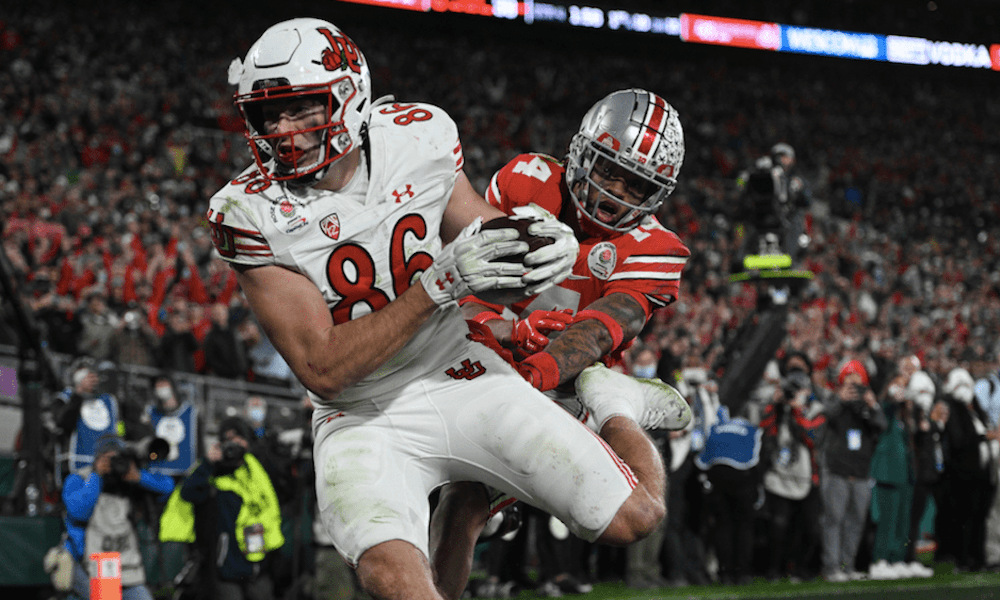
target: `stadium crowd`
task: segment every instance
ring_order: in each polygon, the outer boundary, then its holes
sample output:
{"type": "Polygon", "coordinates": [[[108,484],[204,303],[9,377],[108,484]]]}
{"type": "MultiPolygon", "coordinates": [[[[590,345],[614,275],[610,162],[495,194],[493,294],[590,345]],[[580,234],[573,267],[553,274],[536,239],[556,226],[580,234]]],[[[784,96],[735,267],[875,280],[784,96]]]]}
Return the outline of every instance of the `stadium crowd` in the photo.
{"type": "MultiPolygon", "coordinates": [[[[930,71],[817,60],[804,72],[802,57],[761,61],[759,55],[692,50],[664,43],[656,60],[631,45],[582,49],[531,37],[518,42],[442,29],[441,35],[419,35],[392,24],[381,28],[363,21],[338,23],[367,50],[377,93],[438,104],[457,118],[472,184],[483,191],[493,171],[522,150],[544,150],[558,157],[587,106],[608,91],[637,84],[662,94],[679,110],[688,150],[677,190],[661,211],[661,221],[692,249],[678,302],[656,313],[630,357],[651,349],[659,358],[661,377],[701,390],[720,374],[711,370],[740,324],[754,317],[760,289],[728,282],[738,249],[737,173],[780,140],[798,151],[797,171],[811,190],[806,220],[810,243],[801,265],[815,274],[789,313],[788,335],[743,415],[753,427],[770,428],[774,397],[784,388],[787,358],[800,355],[810,368],[812,420],[836,406],[845,376],[858,367],[891,422],[909,422],[904,447],[910,447],[938,400],[957,410],[951,375],[964,368],[976,382],[978,435],[996,440],[1000,355],[1000,201],[1000,152],[990,136],[1000,126],[1000,108],[985,100],[988,74],[930,71]],[[933,400],[922,416],[893,420],[894,390],[905,389],[913,375],[899,383],[900,366],[909,360],[933,382],[933,400]]],[[[8,11],[0,22],[0,202],[3,212],[3,246],[24,299],[55,353],[294,387],[290,371],[255,324],[227,266],[214,254],[204,216],[207,198],[249,160],[225,76],[227,65],[276,15],[247,15],[220,28],[188,7],[117,4],[109,19],[86,5],[63,6],[45,0],[8,11]]],[[[737,583],[750,574],[727,565],[678,571],[669,564],[684,562],[665,549],[661,583],[708,582],[713,576],[737,583]]],[[[954,541],[940,556],[974,570],[1000,563],[1000,549],[960,558],[954,541]]],[[[808,438],[816,491],[825,477],[823,424],[808,438]]],[[[808,568],[790,574],[782,564],[752,566],[759,574],[841,577],[822,572],[818,552],[808,568]]],[[[0,339],[14,346],[18,335],[7,300],[0,339]]],[[[996,442],[986,449],[992,489],[996,487],[996,442]]],[[[697,495],[704,483],[696,469],[687,486],[697,495]]],[[[612,567],[610,573],[580,572],[579,578],[626,575],[612,567]]],[[[872,544],[865,540],[861,560],[874,560],[872,544]]],[[[867,566],[860,561],[842,573],[849,578],[867,566]]],[[[706,548],[718,548],[718,539],[704,532],[706,548]]],[[[700,527],[694,510],[690,522],[669,526],[700,527]]],[[[906,546],[923,549],[922,540],[909,538],[906,546]]],[[[754,514],[769,517],[773,502],[754,514]]],[[[685,447],[678,434],[667,446],[685,447]]],[[[937,419],[944,436],[948,419],[937,419]]]]}

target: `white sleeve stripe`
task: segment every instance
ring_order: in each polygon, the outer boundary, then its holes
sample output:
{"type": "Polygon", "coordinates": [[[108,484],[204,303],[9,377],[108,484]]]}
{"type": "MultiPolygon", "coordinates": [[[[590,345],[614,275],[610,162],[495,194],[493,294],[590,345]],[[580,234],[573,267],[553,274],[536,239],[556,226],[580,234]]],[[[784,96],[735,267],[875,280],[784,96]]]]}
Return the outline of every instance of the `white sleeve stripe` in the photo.
{"type": "Polygon", "coordinates": [[[671,273],[656,271],[629,271],[612,275],[608,281],[631,279],[647,279],[670,280],[680,280],[681,276],[681,272],[671,273]]]}
{"type": "Polygon", "coordinates": [[[666,306],[674,299],[673,295],[660,296],[656,296],[648,294],[643,295],[652,303],[657,306],[661,307],[666,306]]]}
{"type": "Polygon", "coordinates": [[[498,184],[498,178],[499,172],[496,172],[491,179],[489,187],[490,195],[496,200],[496,204],[499,205],[500,201],[501,195],[498,184]]]}
{"type": "Polygon", "coordinates": [[[625,259],[624,264],[639,262],[669,264],[676,264],[685,265],[688,259],[686,257],[664,256],[639,255],[634,255],[625,259]]]}

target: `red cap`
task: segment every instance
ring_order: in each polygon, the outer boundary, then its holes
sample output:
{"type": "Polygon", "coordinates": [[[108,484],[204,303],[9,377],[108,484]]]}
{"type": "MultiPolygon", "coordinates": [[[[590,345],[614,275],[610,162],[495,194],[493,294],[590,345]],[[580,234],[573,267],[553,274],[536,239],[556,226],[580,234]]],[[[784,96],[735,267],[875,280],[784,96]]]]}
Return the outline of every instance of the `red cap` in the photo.
{"type": "Polygon", "coordinates": [[[859,374],[865,386],[869,384],[869,380],[867,372],[865,368],[861,362],[857,360],[851,360],[842,367],[839,374],[838,382],[842,385],[846,376],[851,373],[859,374]]]}

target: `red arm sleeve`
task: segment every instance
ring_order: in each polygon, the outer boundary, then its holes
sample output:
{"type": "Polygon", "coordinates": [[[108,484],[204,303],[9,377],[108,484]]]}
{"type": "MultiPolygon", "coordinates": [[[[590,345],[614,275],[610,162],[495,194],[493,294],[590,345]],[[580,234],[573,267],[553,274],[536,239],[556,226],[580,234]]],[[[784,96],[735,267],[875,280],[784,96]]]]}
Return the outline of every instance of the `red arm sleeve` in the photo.
{"type": "Polygon", "coordinates": [[[209,296],[197,267],[189,267],[189,273],[188,283],[190,298],[192,301],[200,304],[207,304],[210,300],[209,296]]]}

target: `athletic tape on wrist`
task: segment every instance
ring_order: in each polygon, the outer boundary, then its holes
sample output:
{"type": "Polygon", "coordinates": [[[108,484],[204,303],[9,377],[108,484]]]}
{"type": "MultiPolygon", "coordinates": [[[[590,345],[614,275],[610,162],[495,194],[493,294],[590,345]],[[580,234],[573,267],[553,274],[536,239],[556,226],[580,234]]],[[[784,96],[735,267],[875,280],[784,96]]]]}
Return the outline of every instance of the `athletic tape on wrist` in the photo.
{"type": "Polygon", "coordinates": [[[603,312],[595,310],[584,310],[577,313],[574,319],[574,323],[581,322],[587,320],[596,320],[602,323],[606,327],[612,338],[612,346],[611,351],[618,349],[622,344],[624,337],[624,333],[622,327],[615,319],[603,312]]]}
{"type": "Polygon", "coordinates": [[[558,365],[552,355],[546,352],[539,352],[530,356],[520,363],[518,370],[524,375],[525,373],[530,374],[530,381],[534,387],[542,391],[554,390],[559,384],[560,377],[558,365]]]}

